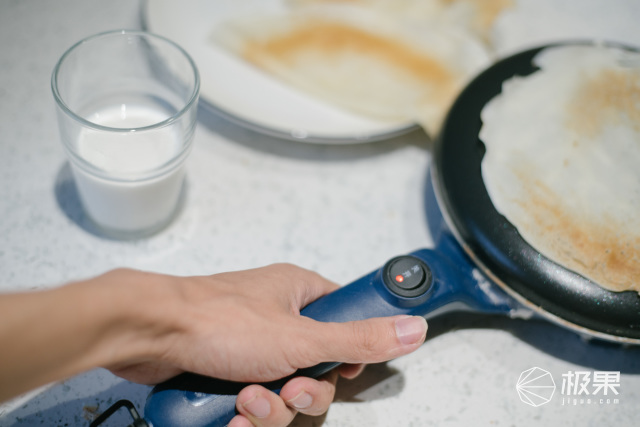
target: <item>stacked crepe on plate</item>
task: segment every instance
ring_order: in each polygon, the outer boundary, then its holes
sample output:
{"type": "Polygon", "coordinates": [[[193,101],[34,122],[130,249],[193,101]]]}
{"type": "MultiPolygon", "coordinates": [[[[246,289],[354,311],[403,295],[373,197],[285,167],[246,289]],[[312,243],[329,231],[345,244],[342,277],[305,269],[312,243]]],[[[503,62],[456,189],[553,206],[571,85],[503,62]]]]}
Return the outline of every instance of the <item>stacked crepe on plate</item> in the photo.
{"type": "Polygon", "coordinates": [[[634,290],[640,292],[640,54],[616,48],[576,45],[544,49],[533,61],[541,69],[527,77],[516,77],[504,83],[502,92],[486,105],[482,112],[482,125],[480,138],[487,148],[482,164],[482,175],[493,204],[518,230],[525,240],[545,256],[613,291],[634,290]]]}
{"type": "Polygon", "coordinates": [[[349,5],[362,7],[389,17],[403,23],[412,22],[420,24],[431,24],[437,21],[447,25],[462,28],[475,34],[485,41],[489,41],[495,19],[505,10],[512,7],[516,0],[289,0],[288,4],[295,8],[324,4],[341,5],[349,5]]]}
{"type": "Polygon", "coordinates": [[[436,133],[452,101],[471,77],[490,63],[491,58],[481,38],[463,25],[453,25],[447,20],[440,20],[442,4],[436,1],[408,0],[400,1],[362,0],[337,2],[292,2],[290,11],[281,15],[251,16],[234,20],[216,29],[212,37],[215,42],[257,67],[311,95],[345,109],[391,123],[421,122],[432,135],[436,133]]]}
{"type": "Polygon", "coordinates": [[[575,40],[579,39],[625,43],[631,45],[640,45],[640,26],[638,22],[640,15],[640,1],[636,0],[515,0],[512,6],[501,11],[494,21],[490,33],[491,48],[498,56],[502,57],[527,48],[567,40],[575,40]]]}
{"type": "Polygon", "coordinates": [[[213,30],[212,41],[248,63],[265,71],[285,83],[337,107],[391,124],[420,123],[431,136],[436,135],[452,100],[475,74],[498,57],[523,48],[568,38],[592,38],[631,43],[640,40],[640,27],[635,20],[640,14],[640,1],[636,0],[282,0],[281,14],[241,16],[213,30]]]}

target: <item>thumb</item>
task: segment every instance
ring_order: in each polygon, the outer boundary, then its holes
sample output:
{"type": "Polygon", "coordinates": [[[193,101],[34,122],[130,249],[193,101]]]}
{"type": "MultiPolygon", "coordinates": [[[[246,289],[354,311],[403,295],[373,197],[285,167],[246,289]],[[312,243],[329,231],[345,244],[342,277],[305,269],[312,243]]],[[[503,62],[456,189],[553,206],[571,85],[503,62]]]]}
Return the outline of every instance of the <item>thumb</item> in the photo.
{"type": "Polygon", "coordinates": [[[326,323],[316,322],[316,330],[314,335],[317,351],[314,353],[323,359],[316,363],[331,361],[346,363],[380,363],[413,352],[425,341],[427,330],[427,321],[421,316],[394,316],[339,323],[326,323]]]}

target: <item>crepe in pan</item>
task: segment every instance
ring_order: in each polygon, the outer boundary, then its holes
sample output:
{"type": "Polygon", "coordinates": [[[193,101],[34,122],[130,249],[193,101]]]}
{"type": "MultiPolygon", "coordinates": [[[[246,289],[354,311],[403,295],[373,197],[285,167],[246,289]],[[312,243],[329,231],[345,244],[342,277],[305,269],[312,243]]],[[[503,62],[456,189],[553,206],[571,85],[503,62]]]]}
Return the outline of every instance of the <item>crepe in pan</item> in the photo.
{"type": "Polygon", "coordinates": [[[482,176],[493,204],[518,230],[522,237],[543,255],[612,291],[640,290],[640,55],[616,48],[574,45],[544,49],[533,61],[541,69],[526,77],[516,77],[504,83],[502,92],[487,104],[481,114],[482,124],[480,138],[487,148],[482,163],[482,176]]]}

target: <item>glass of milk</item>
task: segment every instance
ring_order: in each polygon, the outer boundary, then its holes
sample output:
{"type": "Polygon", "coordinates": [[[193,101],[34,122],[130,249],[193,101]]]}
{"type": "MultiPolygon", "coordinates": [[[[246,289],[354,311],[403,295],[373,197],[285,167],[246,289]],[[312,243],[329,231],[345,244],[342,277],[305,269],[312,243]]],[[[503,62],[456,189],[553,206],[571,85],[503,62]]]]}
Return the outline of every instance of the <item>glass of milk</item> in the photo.
{"type": "Polygon", "coordinates": [[[106,236],[118,238],[136,238],[151,235],[169,224],[179,209],[184,180],[184,163],[190,151],[195,129],[200,81],[195,63],[183,49],[165,38],[140,31],[115,31],[96,35],[80,41],[65,52],[55,67],[52,76],[52,89],[56,104],[61,138],[67,153],[77,188],[86,213],[106,236]]]}

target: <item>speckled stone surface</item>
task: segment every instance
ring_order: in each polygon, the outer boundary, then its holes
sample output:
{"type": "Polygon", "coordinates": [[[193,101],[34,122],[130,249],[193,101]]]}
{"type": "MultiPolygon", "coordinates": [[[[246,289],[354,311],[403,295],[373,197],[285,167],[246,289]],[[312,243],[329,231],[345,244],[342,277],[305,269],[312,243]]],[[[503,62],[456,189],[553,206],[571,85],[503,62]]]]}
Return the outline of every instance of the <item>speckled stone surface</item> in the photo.
{"type": "MultiPolygon", "coordinates": [[[[310,145],[271,138],[238,127],[203,110],[188,167],[188,191],[183,211],[168,228],[150,239],[132,242],[108,240],[97,235],[80,208],[58,135],[49,79],[56,60],[68,46],[87,35],[108,29],[140,27],[140,5],[134,1],[4,0],[0,7],[0,291],[39,289],[98,274],[114,267],[126,266],[181,275],[202,274],[255,267],[275,262],[291,262],[314,270],[339,283],[347,283],[379,267],[390,257],[432,245],[425,223],[422,194],[429,161],[428,141],[420,131],[384,142],[345,146],[310,145]]],[[[576,335],[541,321],[506,319],[468,315],[450,315],[430,322],[430,338],[418,352],[383,365],[370,366],[358,380],[340,382],[337,400],[325,418],[298,417],[294,425],[342,427],[361,426],[636,426],[640,421],[640,349],[584,341],[576,335]],[[559,391],[563,374],[575,371],[621,371],[618,402],[567,405],[559,391]],[[521,372],[535,366],[548,370],[559,388],[552,401],[538,408],[520,402],[515,387],[521,372]]],[[[121,398],[130,398],[140,409],[150,388],[123,381],[98,369],[0,406],[0,426],[87,426],[92,414],[121,398]]]]}

